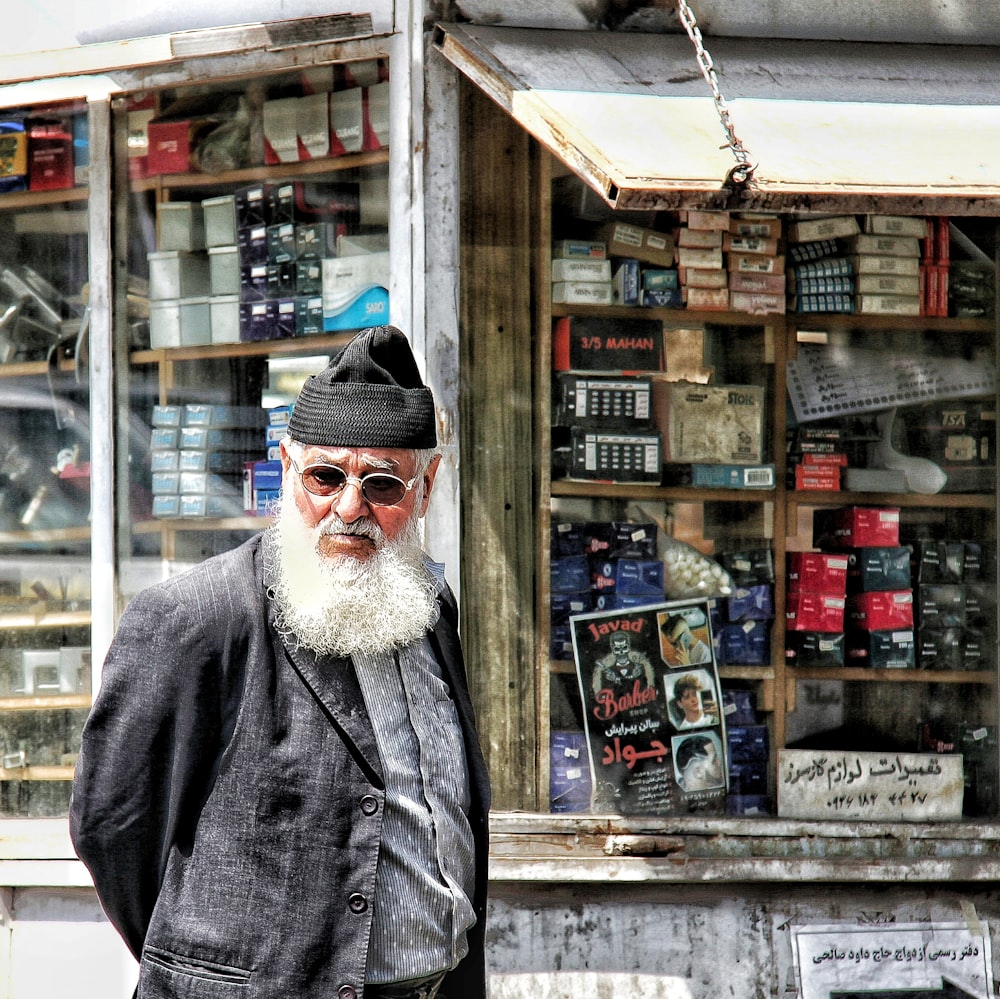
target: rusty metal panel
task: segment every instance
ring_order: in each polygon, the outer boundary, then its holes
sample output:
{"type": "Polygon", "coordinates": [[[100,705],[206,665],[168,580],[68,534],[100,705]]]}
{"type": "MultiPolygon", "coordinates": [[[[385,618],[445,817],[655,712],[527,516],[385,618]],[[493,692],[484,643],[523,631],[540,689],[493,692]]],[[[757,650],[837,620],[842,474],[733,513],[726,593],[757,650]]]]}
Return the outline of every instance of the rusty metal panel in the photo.
{"type": "MultiPolygon", "coordinates": [[[[956,214],[999,214],[1000,96],[993,50],[968,46],[865,45],[764,39],[752,41],[714,38],[709,45],[733,124],[756,166],[755,186],[738,207],[777,210],[901,210],[956,214]]],[[[465,25],[440,25],[434,40],[439,51],[615,208],[646,210],[726,206],[724,179],[734,163],[719,116],[686,36],[537,30],[465,25]]]]}

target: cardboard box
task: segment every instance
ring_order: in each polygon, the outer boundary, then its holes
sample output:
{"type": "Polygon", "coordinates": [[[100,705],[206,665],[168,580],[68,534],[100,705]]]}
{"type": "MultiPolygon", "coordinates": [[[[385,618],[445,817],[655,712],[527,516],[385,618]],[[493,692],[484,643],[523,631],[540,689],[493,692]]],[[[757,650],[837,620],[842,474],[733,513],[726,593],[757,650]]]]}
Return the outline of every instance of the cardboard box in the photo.
{"type": "Polygon", "coordinates": [[[729,574],[734,585],[745,586],[760,583],[774,583],[775,577],[773,551],[768,548],[761,548],[736,551],[726,551],[719,554],[717,560],[729,574]]]}
{"type": "Polygon", "coordinates": [[[926,238],[931,230],[928,221],[925,217],[869,214],[864,218],[864,232],[879,235],[913,237],[920,239],[926,238]]]}
{"type": "Polygon", "coordinates": [[[662,599],[664,592],[664,567],[662,561],[654,560],[622,559],[597,561],[592,564],[591,579],[591,589],[597,593],[614,593],[619,595],[652,597],[662,599]]]}
{"type": "Polygon", "coordinates": [[[920,254],[920,240],[914,237],[890,236],[872,234],[860,234],[844,240],[843,245],[849,255],[855,255],[900,256],[904,257],[919,258],[920,254]]]}
{"type": "Polygon", "coordinates": [[[331,147],[331,155],[336,156],[360,152],[364,144],[364,95],[363,88],[358,87],[329,93],[329,114],[331,147]]]}
{"type": "Polygon", "coordinates": [[[775,485],[775,466],[771,464],[756,465],[708,464],[691,464],[691,486],[709,488],[752,489],[773,489],[775,485]]]}
{"type": "Polygon", "coordinates": [[[948,628],[964,628],[967,623],[966,587],[961,583],[920,583],[917,588],[917,621],[922,629],[942,630],[948,628]]]}
{"type": "Polygon", "coordinates": [[[321,260],[321,277],[324,317],[324,328],[328,330],[356,328],[342,324],[359,320],[358,326],[376,325],[385,320],[388,314],[389,253],[373,253],[321,260]]]}
{"type": "Polygon", "coordinates": [[[28,169],[30,190],[45,190],[68,189],[74,186],[75,172],[73,158],[73,142],[72,129],[69,122],[48,122],[31,126],[28,136],[28,169]]]}
{"type": "Polygon", "coordinates": [[[671,267],[675,262],[673,237],[669,234],[638,226],[617,222],[612,222],[600,228],[596,235],[597,240],[605,243],[608,256],[631,257],[663,267],[671,267]]]}
{"type": "Polygon", "coordinates": [[[191,155],[198,141],[217,125],[214,121],[201,119],[195,120],[179,120],[159,121],[152,119],[147,122],[148,145],[147,171],[148,175],[171,174],[183,174],[191,171],[191,155]]]}
{"type": "Polygon", "coordinates": [[[23,123],[16,121],[0,121],[0,191],[27,190],[28,178],[28,143],[23,123]]]}
{"type": "Polygon", "coordinates": [[[754,385],[721,385],[713,386],[684,382],[663,383],[663,391],[657,393],[656,424],[660,429],[664,439],[664,460],[671,462],[713,464],[759,465],[763,463],[763,422],[764,387],[754,385]]]}
{"type": "Polygon", "coordinates": [[[721,628],[716,643],[717,657],[720,665],[765,665],[770,663],[770,628],[766,621],[747,621],[749,622],[724,624],[721,628]]]}

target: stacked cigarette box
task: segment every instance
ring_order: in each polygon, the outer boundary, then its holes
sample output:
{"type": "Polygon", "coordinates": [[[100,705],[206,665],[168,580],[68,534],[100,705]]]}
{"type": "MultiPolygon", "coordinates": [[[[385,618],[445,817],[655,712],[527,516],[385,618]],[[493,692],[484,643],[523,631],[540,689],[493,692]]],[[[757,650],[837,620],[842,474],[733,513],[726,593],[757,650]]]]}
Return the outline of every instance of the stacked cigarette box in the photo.
{"type": "MultiPolygon", "coordinates": [[[[613,293],[611,261],[607,258],[606,244],[597,241],[563,240],[554,244],[551,263],[552,299],[553,304],[582,304],[609,305],[616,299],[613,293]]],[[[637,304],[633,301],[620,304],[637,304]]]]}
{"type": "Polygon", "coordinates": [[[573,659],[569,617],[596,609],[605,610],[634,607],[662,600],[664,595],[662,560],[657,559],[658,535],[655,523],[609,522],[565,522],[553,523],[551,530],[550,651],[554,659],[573,659]]]}
{"type": "Polygon", "coordinates": [[[976,670],[992,668],[989,650],[995,646],[996,633],[995,546],[958,540],[937,540],[917,539],[913,545],[913,571],[916,578],[917,665],[926,669],[955,669],[976,670]]]}
{"type": "Polygon", "coordinates": [[[680,224],[675,233],[679,280],[682,299],[687,308],[698,310],[727,310],[731,307],[723,247],[724,239],[729,232],[730,214],[726,212],[689,210],[680,214],[680,224]]]}
{"type": "Polygon", "coordinates": [[[899,544],[899,510],[895,508],[844,507],[831,510],[818,510],[814,516],[814,542],[819,548],[844,554],[848,560],[846,580],[845,660],[848,665],[878,668],[912,668],[915,664],[913,593],[910,582],[909,550],[899,544]]]}
{"type": "Polygon", "coordinates": [[[928,233],[927,219],[919,217],[868,215],[865,219],[865,232],[841,240],[842,246],[851,261],[855,276],[855,311],[860,314],[917,316],[921,314],[921,246],[928,233]]]}
{"type": "Polygon", "coordinates": [[[768,795],[768,774],[769,738],[767,727],[759,724],[756,697],[752,690],[723,688],[722,702],[727,734],[729,786],[726,802],[727,815],[767,815],[773,811],[773,805],[768,795]]]}
{"type": "Polygon", "coordinates": [[[849,462],[843,439],[844,430],[837,426],[820,426],[807,424],[789,429],[787,456],[788,487],[800,491],[840,491],[842,483],[842,474],[849,462]]]}
{"type": "Polygon", "coordinates": [[[608,222],[599,228],[594,235],[595,239],[604,243],[610,263],[613,302],[620,305],[674,308],[681,306],[676,267],[675,235],[633,223],[621,222],[608,222]]]}
{"type": "Polygon", "coordinates": [[[716,558],[730,574],[734,587],[728,596],[713,600],[713,638],[719,665],[766,665],[770,663],[770,641],[771,623],[774,617],[774,563],[770,548],[735,552],[720,553],[716,558]]]}
{"type": "Polygon", "coordinates": [[[264,413],[260,408],[208,404],[154,405],[152,416],[150,463],[153,517],[221,517],[237,515],[242,512],[242,471],[246,456],[256,450],[264,413]]]}
{"type": "Polygon", "coordinates": [[[950,226],[949,217],[939,216],[927,218],[927,231],[922,243],[921,284],[922,306],[922,314],[931,317],[945,317],[949,315],[950,226]]]}
{"type": "Polygon", "coordinates": [[[787,584],[786,605],[786,659],[791,664],[805,666],[840,666],[844,664],[844,629],[846,596],[847,556],[837,552],[789,552],[786,559],[787,584]]]}
{"type": "Polygon", "coordinates": [[[785,290],[785,258],[782,237],[782,225],[780,217],[773,215],[744,215],[732,216],[722,245],[726,253],[731,310],[756,314],[784,313],[786,309],[785,290]]]}
{"type": "Polygon", "coordinates": [[[799,220],[788,225],[787,247],[789,307],[798,313],[850,313],[854,311],[854,268],[850,259],[838,242],[839,238],[852,238],[861,232],[856,216],[848,215],[799,220]]]}

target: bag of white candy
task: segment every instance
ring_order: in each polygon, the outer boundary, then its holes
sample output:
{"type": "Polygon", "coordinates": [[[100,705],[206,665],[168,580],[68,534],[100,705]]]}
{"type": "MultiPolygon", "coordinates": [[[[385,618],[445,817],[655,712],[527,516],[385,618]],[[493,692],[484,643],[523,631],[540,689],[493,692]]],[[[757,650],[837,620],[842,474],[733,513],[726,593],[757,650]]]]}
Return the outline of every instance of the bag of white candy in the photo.
{"type": "Polygon", "coordinates": [[[734,588],[731,577],[725,568],[687,543],[671,538],[666,538],[663,557],[665,594],[668,599],[679,599],[693,597],[722,597],[730,595],[734,588]]]}

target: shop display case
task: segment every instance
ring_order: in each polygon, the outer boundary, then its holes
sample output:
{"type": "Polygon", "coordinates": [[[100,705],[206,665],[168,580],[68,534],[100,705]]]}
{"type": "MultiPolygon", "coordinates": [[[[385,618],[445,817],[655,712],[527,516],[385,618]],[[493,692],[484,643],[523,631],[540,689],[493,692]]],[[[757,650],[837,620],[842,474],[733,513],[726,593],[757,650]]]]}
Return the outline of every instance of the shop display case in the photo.
{"type": "Polygon", "coordinates": [[[387,45],[364,38],[354,45],[314,44],[309,66],[299,67],[293,46],[259,59],[263,71],[205,70],[211,60],[127,74],[103,96],[17,106],[0,111],[0,412],[6,439],[0,454],[0,818],[65,817],[77,752],[103,655],[121,609],[140,588],[239,543],[267,525],[280,481],[275,458],[287,411],[305,377],[318,370],[362,326],[389,321],[389,70],[387,45]]]}
{"type": "MultiPolygon", "coordinates": [[[[543,709],[539,741],[552,812],[589,811],[603,764],[594,744],[584,675],[586,654],[574,646],[574,621],[697,595],[708,600],[718,672],[727,752],[726,798],[716,814],[826,818],[815,801],[800,815],[780,807],[787,750],[820,751],[827,765],[861,753],[962,755],[961,818],[979,820],[997,817],[996,391],[993,220],[843,215],[844,233],[814,232],[836,220],[771,213],[703,212],[616,213],[595,201],[575,177],[556,175],[542,206],[539,256],[535,370],[539,488],[537,652],[543,709]],[[696,589],[670,571],[678,551],[716,572],[696,589]],[[635,585],[645,557],[663,569],[647,589],[635,585]],[[890,529],[870,534],[853,522],[869,515],[890,529]],[[636,533],[653,542],[653,551],[636,552],[636,533]]],[[[606,729],[629,732],[625,716],[606,729]]]]}
{"type": "Polygon", "coordinates": [[[0,817],[41,816],[65,814],[81,727],[90,704],[91,676],[90,647],[90,469],[91,451],[87,360],[88,326],[87,105],[81,102],[7,109],[0,114],[0,410],[4,435],[0,470],[0,817]]]}

